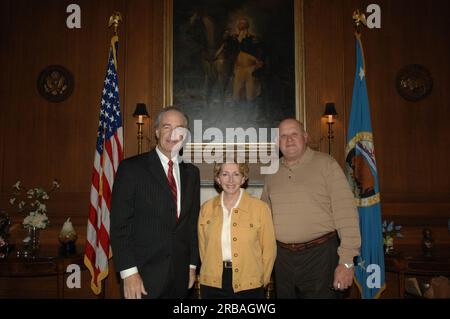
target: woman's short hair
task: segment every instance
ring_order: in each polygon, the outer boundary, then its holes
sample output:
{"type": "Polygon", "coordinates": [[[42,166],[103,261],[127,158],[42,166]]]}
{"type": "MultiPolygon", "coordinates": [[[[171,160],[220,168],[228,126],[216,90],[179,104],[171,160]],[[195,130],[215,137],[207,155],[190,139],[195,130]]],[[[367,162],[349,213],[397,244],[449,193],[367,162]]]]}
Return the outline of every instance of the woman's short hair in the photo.
{"type": "Polygon", "coordinates": [[[214,185],[217,191],[220,192],[223,190],[221,186],[217,183],[216,179],[219,175],[224,164],[234,164],[238,165],[238,169],[240,173],[244,176],[245,180],[244,184],[240,187],[245,188],[247,188],[248,184],[249,176],[249,167],[247,163],[243,163],[225,162],[223,163],[216,163],[215,162],[213,171],[214,173],[214,185]]]}

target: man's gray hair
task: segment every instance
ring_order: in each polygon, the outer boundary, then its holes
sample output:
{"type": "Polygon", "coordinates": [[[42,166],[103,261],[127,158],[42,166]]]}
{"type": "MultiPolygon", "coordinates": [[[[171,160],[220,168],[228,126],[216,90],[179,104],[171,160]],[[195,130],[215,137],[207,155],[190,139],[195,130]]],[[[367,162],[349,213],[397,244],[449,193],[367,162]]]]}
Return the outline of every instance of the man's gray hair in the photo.
{"type": "Polygon", "coordinates": [[[174,106],[167,106],[169,107],[165,107],[161,110],[159,112],[156,116],[154,122],[154,128],[156,129],[158,128],[161,121],[162,115],[170,111],[175,111],[181,114],[185,119],[185,126],[187,129],[189,123],[187,115],[178,107],[174,106]]]}

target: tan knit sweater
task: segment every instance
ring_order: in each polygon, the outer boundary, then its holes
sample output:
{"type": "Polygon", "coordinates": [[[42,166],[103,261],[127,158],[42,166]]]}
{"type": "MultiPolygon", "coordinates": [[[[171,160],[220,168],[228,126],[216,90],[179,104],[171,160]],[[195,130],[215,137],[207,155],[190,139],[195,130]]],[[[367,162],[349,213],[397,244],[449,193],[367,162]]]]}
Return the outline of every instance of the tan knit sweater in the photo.
{"type": "Polygon", "coordinates": [[[332,231],[337,230],[341,241],[338,249],[339,263],[352,263],[354,256],[359,255],[359,249],[361,244],[358,215],[354,198],[346,178],[339,164],[331,157],[325,153],[317,152],[307,148],[305,152],[297,164],[288,167],[282,161],[278,173],[266,176],[264,188],[261,199],[269,204],[272,210],[275,230],[277,240],[286,243],[301,243],[310,241],[332,231]]]}

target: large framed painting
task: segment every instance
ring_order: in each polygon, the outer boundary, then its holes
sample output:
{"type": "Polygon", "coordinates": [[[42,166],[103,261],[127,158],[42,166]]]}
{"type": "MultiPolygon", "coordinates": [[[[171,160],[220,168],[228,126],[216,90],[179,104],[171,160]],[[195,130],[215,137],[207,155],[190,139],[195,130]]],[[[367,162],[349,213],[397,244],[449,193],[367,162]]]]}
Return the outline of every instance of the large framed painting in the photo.
{"type": "Polygon", "coordinates": [[[295,117],[304,121],[302,55],[301,0],[166,0],[165,49],[165,105],[176,105],[182,108],[189,117],[192,131],[195,120],[202,120],[203,130],[211,127],[222,129],[240,127],[271,128],[276,126],[280,120],[286,117],[295,117]]]}
{"type": "Polygon", "coordinates": [[[272,144],[274,140],[273,130],[283,118],[292,117],[304,121],[305,117],[303,83],[303,49],[301,0],[166,0],[165,13],[165,38],[164,106],[175,105],[179,107],[187,114],[190,123],[189,128],[192,135],[190,146],[242,144],[259,147],[272,144]],[[257,138],[248,134],[241,139],[229,135],[230,130],[240,128],[245,132],[256,132],[257,138]],[[220,131],[221,134],[207,134],[220,131]],[[264,134],[260,134],[261,130],[266,130],[264,134]]]}

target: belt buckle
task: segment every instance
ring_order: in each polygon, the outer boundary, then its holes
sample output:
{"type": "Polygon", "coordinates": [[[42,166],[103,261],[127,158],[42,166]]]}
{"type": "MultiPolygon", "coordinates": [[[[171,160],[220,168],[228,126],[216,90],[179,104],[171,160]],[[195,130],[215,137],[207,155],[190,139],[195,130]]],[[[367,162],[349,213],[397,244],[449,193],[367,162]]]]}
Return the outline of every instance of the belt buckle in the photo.
{"type": "Polygon", "coordinates": [[[223,264],[224,268],[232,268],[232,261],[223,261],[223,264]]]}

